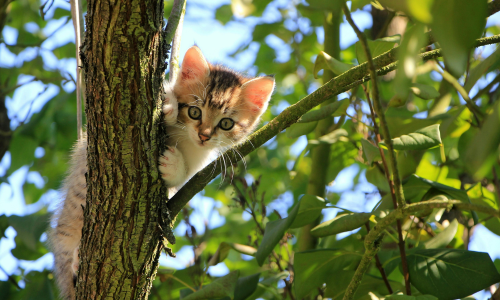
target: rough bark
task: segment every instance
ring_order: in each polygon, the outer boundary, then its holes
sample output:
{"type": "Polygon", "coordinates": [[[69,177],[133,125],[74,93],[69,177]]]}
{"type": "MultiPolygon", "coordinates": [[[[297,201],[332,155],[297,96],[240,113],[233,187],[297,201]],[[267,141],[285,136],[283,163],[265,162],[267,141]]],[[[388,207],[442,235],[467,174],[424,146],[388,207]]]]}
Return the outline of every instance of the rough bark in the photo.
{"type": "Polygon", "coordinates": [[[88,143],[87,153],[88,167],[87,180],[88,188],[82,241],[80,249],[80,266],[76,289],[77,299],[147,299],[158,265],[158,259],[162,249],[159,212],[162,201],[166,200],[166,191],[158,174],[157,161],[159,151],[160,111],[159,100],[167,48],[163,35],[163,0],[88,0],[85,42],[81,50],[82,59],[86,77],[86,104],[88,143]]]}

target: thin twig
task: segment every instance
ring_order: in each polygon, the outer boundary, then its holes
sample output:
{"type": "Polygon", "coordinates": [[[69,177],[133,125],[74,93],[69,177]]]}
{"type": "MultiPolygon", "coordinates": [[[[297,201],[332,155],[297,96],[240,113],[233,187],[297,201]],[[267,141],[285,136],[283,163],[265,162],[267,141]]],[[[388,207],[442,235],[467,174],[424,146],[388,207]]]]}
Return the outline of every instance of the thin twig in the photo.
{"type": "MultiPolygon", "coordinates": [[[[353,21],[348,8],[344,2],[343,10],[347,20],[355,32],[363,47],[367,59],[372,85],[373,107],[379,118],[380,124],[384,137],[385,144],[387,145],[389,155],[389,159],[391,164],[393,177],[392,182],[388,176],[389,185],[391,186],[391,196],[394,193],[397,203],[394,203],[396,209],[405,207],[405,202],[403,190],[399,175],[395,151],[394,150],[391,137],[379,97],[379,92],[378,87],[376,70],[368,44],[366,37],[359,29],[353,21]]],[[[399,243],[398,243],[402,261],[403,273],[405,282],[406,294],[411,296],[411,288],[409,280],[409,272],[406,258],[404,241],[403,240],[401,222],[398,220],[398,233],[399,243]]],[[[344,299],[347,299],[349,291],[355,292],[359,283],[355,283],[354,277],[345,294],[344,299]]],[[[386,163],[386,177],[390,174],[386,163]]],[[[382,150],[380,150],[382,157],[384,155],[382,150]]]]}
{"type": "Polygon", "coordinates": [[[167,25],[165,29],[165,30],[166,36],[165,34],[166,43],[169,44],[172,42],[175,33],[181,18],[183,18],[185,10],[186,2],[186,0],[174,0],[173,7],[172,5],[172,10],[169,16],[167,25]]]}
{"type": "Polygon", "coordinates": [[[20,287],[15,279],[3,269],[4,268],[0,266],[0,268],[7,276],[10,282],[14,285],[20,290],[21,290],[21,287],[20,287]]]}
{"type": "MultiPolygon", "coordinates": [[[[179,0],[174,2],[174,6],[176,5],[176,2],[183,2],[182,9],[178,18],[177,27],[175,30],[175,34],[173,38],[172,43],[170,59],[170,64],[169,62],[170,67],[169,80],[171,83],[176,81],[179,69],[179,55],[181,40],[182,31],[186,5],[186,1],[179,0]]],[[[169,19],[169,22],[167,26],[167,30],[169,30],[168,27],[171,23],[169,19]]],[[[175,12],[173,7],[172,12],[175,12]]]]}
{"type": "Polygon", "coordinates": [[[81,59],[79,54],[80,50],[82,34],[82,30],[81,25],[83,21],[81,19],[81,5],[79,0],[70,0],[71,8],[71,12],[75,33],[76,58],[77,62],[76,75],[77,73],[76,87],[77,109],[77,136],[79,141],[83,135],[82,114],[82,98],[81,100],[82,92],[82,64],[81,59]]]}

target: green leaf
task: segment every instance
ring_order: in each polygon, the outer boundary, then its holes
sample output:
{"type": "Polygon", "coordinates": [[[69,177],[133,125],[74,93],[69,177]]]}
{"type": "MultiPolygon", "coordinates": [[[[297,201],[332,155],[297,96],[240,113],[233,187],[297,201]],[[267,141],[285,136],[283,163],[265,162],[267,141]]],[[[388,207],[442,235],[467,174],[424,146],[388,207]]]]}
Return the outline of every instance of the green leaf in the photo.
{"type": "Polygon", "coordinates": [[[296,123],[305,123],[317,121],[333,116],[335,117],[343,115],[346,111],[350,103],[348,98],[346,98],[327,105],[319,108],[320,109],[310,111],[303,115],[296,123]]]}
{"type": "Polygon", "coordinates": [[[259,282],[260,273],[255,274],[244,277],[239,278],[237,282],[235,291],[234,296],[234,300],[243,300],[247,299],[250,295],[252,295],[257,288],[257,286],[259,282]]]}
{"type": "Polygon", "coordinates": [[[424,247],[427,249],[443,248],[447,246],[453,239],[458,229],[458,223],[457,219],[454,219],[445,229],[435,236],[429,240],[428,240],[424,243],[424,247]]]}
{"type": "Polygon", "coordinates": [[[424,45],[426,41],[425,30],[425,25],[418,23],[409,29],[405,34],[400,49],[398,53],[399,61],[398,67],[393,85],[396,93],[396,98],[405,103],[409,94],[412,80],[417,74],[417,65],[420,60],[419,53],[420,55],[420,50],[424,45]]]}
{"type": "MultiPolygon", "coordinates": [[[[372,57],[372,59],[392,49],[400,40],[400,35],[396,35],[394,36],[388,37],[371,41],[373,40],[368,40],[368,44],[372,57]]],[[[365,53],[362,44],[358,41],[356,44],[356,54],[359,65],[367,61],[365,53]]]]}
{"type": "Polygon", "coordinates": [[[9,173],[11,173],[18,169],[24,165],[30,164],[34,159],[34,154],[38,144],[35,140],[29,137],[19,134],[15,134],[10,144],[9,150],[11,154],[11,164],[9,168],[9,173]]]}
{"type": "Polygon", "coordinates": [[[20,216],[12,215],[8,217],[9,224],[16,230],[17,234],[16,238],[21,239],[29,249],[36,251],[39,243],[40,237],[46,230],[48,226],[49,222],[49,214],[43,214],[35,213],[28,215],[24,216],[20,216]]]}
{"type": "Polygon", "coordinates": [[[410,282],[423,294],[429,294],[435,296],[441,300],[454,299],[468,296],[500,281],[500,275],[497,271],[491,259],[487,253],[478,252],[454,249],[424,249],[420,250],[416,250],[407,256],[410,278],[410,282]]]}
{"type": "Polygon", "coordinates": [[[288,271],[284,271],[279,273],[263,279],[263,280],[258,283],[256,291],[249,297],[245,300],[254,300],[262,297],[266,292],[269,293],[275,294],[276,298],[274,299],[278,299],[280,296],[277,292],[275,288],[277,282],[285,279],[289,276],[289,272],[288,271]]]}
{"type": "Polygon", "coordinates": [[[368,163],[370,166],[374,161],[378,161],[382,159],[381,158],[380,152],[378,147],[374,145],[366,139],[362,139],[361,141],[363,152],[364,153],[368,163]]]}
{"type": "Polygon", "coordinates": [[[223,5],[217,8],[215,15],[215,18],[221,22],[224,25],[231,20],[233,15],[230,3],[226,5],[223,5]]]}
{"type": "Polygon", "coordinates": [[[442,49],[446,65],[454,76],[460,76],[464,73],[469,54],[476,40],[481,37],[486,24],[487,10],[487,0],[469,1],[471,0],[440,0],[435,3],[433,10],[433,21],[431,25],[433,35],[436,39],[442,49]],[[464,23],[466,20],[466,30],[464,30],[464,23]]]}
{"type": "Polygon", "coordinates": [[[475,84],[488,70],[493,64],[497,63],[500,59],[500,48],[497,48],[495,52],[494,52],[489,56],[472,69],[470,70],[469,75],[466,82],[464,86],[464,89],[468,92],[470,91],[475,84]]]}
{"type": "Polygon", "coordinates": [[[281,239],[286,231],[288,230],[293,223],[298,213],[300,206],[300,201],[290,212],[287,218],[269,222],[266,225],[265,232],[261,242],[255,255],[259,266],[262,266],[265,260],[270,254],[281,239]]]}
{"type": "Polygon", "coordinates": [[[439,299],[431,295],[421,295],[417,296],[399,295],[391,295],[387,297],[384,299],[389,300],[439,300],[439,299]]]}
{"type": "Polygon", "coordinates": [[[305,135],[311,132],[316,128],[317,122],[310,122],[308,123],[297,123],[293,124],[288,128],[286,130],[286,134],[288,138],[297,138],[303,135],[305,135]]]}
{"type": "Polygon", "coordinates": [[[233,271],[228,274],[215,280],[211,283],[205,286],[201,289],[191,294],[186,296],[183,300],[196,300],[213,299],[227,297],[234,299],[236,285],[238,280],[239,275],[239,271],[233,271]]]}
{"type": "Polygon", "coordinates": [[[346,130],[341,128],[333,131],[327,134],[320,137],[319,139],[315,140],[309,140],[309,145],[328,144],[333,144],[340,140],[340,139],[344,138],[348,136],[348,134],[346,130]]]}
{"type": "Polygon", "coordinates": [[[326,203],[324,199],[320,197],[306,194],[300,198],[298,214],[293,222],[290,226],[290,228],[299,228],[313,222],[318,219],[321,214],[322,209],[326,207],[326,203]]]}
{"type": "Polygon", "coordinates": [[[469,144],[465,155],[466,167],[473,175],[476,180],[480,180],[490,173],[492,165],[495,163],[500,143],[500,102],[496,101],[492,114],[488,115],[483,125],[478,134],[474,135],[471,142],[469,144]]]}
{"type": "Polygon", "coordinates": [[[7,216],[3,215],[1,215],[0,218],[0,239],[4,237],[5,237],[5,230],[10,226],[9,223],[7,216]]]}
{"type": "Polygon", "coordinates": [[[311,8],[319,10],[336,11],[342,10],[341,9],[343,4],[343,0],[332,0],[328,1],[320,0],[307,0],[307,2],[311,8]]]}
{"type": "MultiPolygon", "coordinates": [[[[395,150],[423,150],[431,148],[438,146],[442,143],[439,128],[439,124],[435,124],[418,130],[413,133],[407,135],[403,135],[397,138],[392,139],[393,141],[393,145],[395,150]]],[[[383,142],[380,144],[385,145],[383,142]]]]}
{"type": "Polygon", "coordinates": [[[332,57],[323,51],[321,51],[318,55],[315,62],[313,70],[314,79],[319,77],[317,75],[320,70],[324,69],[328,69],[332,71],[336,75],[340,75],[355,66],[353,65],[344,63],[332,57]]]}
{"type": "Polygon", "coordinates": [[[411,88],[410,88],[414,94],[422,99],[427,100],[435,99],[436,98],[440,96],[439,92],[433,87],[431,86],[419,83],[413,83],[411,88]]]}
{"type": "Polygon", "coordinates": [[[54,12],[53,19],[59,19],[63,17],[69,17],[71,16],[71,12],[60,7],[57,7],[54,12]]]}
{"type": "Polygon", "coordinates": [[[321,237],[338,234],[338,233],[350,231],[354,230],[362,226],[370,219],[371,213],[352,213],[350,214],[343,214],[338,216],[331,220],[322,223],[318,225],[311,230],[311,234],[316,237],[321,237]]]}
{"type": "Polygon", "coordinates": [[[327,281],[329,277],[333,276],[350,264],[361,257],[359,255],[335,249],[317,249],[303,252],[296,252],[294,258],[295,277],[294,280],[297,299],[301,299],[305,297],[310,293],[323,285],[327,281]]]}
{"type": "Polygon", "coordinates": [[[51,272],[47,271],[40,272],[36,271],[30,271],[24,279],[26,283],[25,288],[17,294],[15,299],[26,299],[49,300],[54,300],[58,299],[57,295],[53,276],[51,272]]]}

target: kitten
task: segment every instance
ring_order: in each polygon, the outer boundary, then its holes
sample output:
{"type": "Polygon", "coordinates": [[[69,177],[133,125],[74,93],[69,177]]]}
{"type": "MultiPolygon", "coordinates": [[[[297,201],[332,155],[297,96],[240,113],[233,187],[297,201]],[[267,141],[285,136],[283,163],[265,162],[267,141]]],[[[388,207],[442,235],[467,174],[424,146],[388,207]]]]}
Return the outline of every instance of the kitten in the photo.
{"type": "MultiPolygon", "coordinates": [[[[170,197],[190,178],[210,162],[215,155],[245,139],[255,128],[262,114],[266,109],[275,85],[273,77],[247,78],[223,66],[208,64],[198,47],[192,46],[185,55],[178,78],[175,83],[165,83],[165,90],[163,102],[163,111],[169,137],[167,141],[168,149],[159,157],[159,172],[169,188],[170,197]]],[[[71,158],[71,165],[63,186],[66,197],[60,208],[56,210],[52,220],[58,224],[50,231],[50,241],[55,258],[55,272],[62,299],[75,299],[74,285],[78,268],[78,251],[83,223],[83,209],[86,204],[86,182],[85,175],[87,171],[86,156],[87,141],[85,135],[76,145],[71,158]]]]}

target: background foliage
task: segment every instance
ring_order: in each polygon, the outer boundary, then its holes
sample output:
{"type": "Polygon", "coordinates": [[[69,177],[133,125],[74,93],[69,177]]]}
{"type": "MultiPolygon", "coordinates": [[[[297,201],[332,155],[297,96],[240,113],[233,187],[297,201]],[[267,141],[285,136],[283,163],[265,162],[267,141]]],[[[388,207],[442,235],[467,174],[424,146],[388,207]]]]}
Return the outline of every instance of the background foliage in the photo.
{"type": "MultiPolygon", "coordinates": [[[[301,299],[342,298],[365,250],[364,241],[368,230],[394,210],[376,137],[374,121],[368,102],[370,83],[365,83],[341,95],[328,107],[308,113],[297,123],[248,156],[245,163],[227,169],[185,208],[177,219],[176,230],[178,260],[163,257],[151,299],[204,299],[211,298],[258,299],[301,299]],[[320,144],[330,147],[324,188],[325,197],[307,194],[309,177],[314,173],[311,151],[320,144]],[[318,218],[325,222],[312,229],[313,246],[305,251],[298,251],[304,225],[320,223],[318,218]],[[333,119],[333,125],[321,137],[314,132],[318,121],[326,118],[333,119]]],[[[498,92],[500,51],[494,45],[472,49],[475,39],[499,34],[499,27],[493,22],[484,22],[489,14],[486,1],[446,0],[369,2],[365,0],[353,0],[348,3],[358,25],[363,25],[373,57],[400,46],[398,71],[379,77],[378,84],[384,112],[397,154],[399,174],[403,180],[404,196],[408,203],[447,199],[482,205],[498,211],[500,190],[499,174],[500,115],[498,92]],[[442,47],[444,57],[425,63],[416,58],[425,46],[429,50],[442,47]],[[428,37],[423,33],[430,29],[436,42],[428,46],[428,37]],[[392,19],[403,24],[389,26],[392,19]],[[386,29],[397,35],[386,37],[386,29]]],[[[6,104],[7,128],[1,127],[2,144],[9,147],[1,162],[0,215],[0,267],[4,281],[0,281],[0,294],[7,299],[55,299],[57,294],[51,270],[52,258],[45,244],[48,213],[59,196],[57,191],[65,172],[70,148],[76,138],[75,52],[68,4],[50,1],[17,0],[0,3],[0,104],[6,104]],[[25,206],[14,206],[14,200],[23,198],[25,206]]],[[[340,12],[344,1],[234,1],[213,7],[203,2],[188,2],[186,20],[202,18],[215,20],[225,27],[245,27],[250,33],[227,58],[227,64],[246,60],[249,74],[275,74],[277,87],[271,107],[263,117],[264,123],[319,87],[322,70],[330,70],[337,75],[367,60],[361,45],[343,21],[340,32],[353,35],[350,43],[342,43],[339,60],[323,52],[325,37],[323,26],[331,11],[340,12]]],[[[499,217],[450,207],[422,210],[401,219],[401,231],[406,249],[413,299],[444,299],[463,298],[482,290],[476,297],[484,298],[498,286],[500,262],[487,254],[468,251],[472,239],[484,239],[492,244],[500,233],[499,217]]],[[[391,224],[380,241],[381,249],[362,280],[354,299],[407,299],[396,293],[405,291],[398,241],[398,226],[391,224]]],[[[172,3],[166,2],[166,18],[172,3]]]]}

